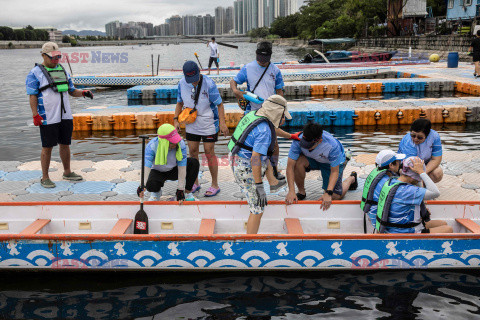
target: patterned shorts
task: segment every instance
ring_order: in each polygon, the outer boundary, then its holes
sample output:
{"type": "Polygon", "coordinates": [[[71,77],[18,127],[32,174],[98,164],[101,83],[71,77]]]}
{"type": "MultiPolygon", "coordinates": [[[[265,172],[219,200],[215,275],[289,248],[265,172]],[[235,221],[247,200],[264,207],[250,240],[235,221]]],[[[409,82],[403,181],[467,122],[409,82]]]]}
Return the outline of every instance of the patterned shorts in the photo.
{"type": "MultiPolygon", "coordinates": [[[[236,182],[240,187],[245,196],[251,212],[253,214],[260,214],[264,212],[264,208],[256,205],[258,200],[255,183],[253,176],[251,165],[249,160],[245,159],[235,156],[231,162],[232,168],[236,182]]],[[[262,164],[262,177],[264,173],[265,173],[267,166],[266,162],[262,164]]]]}

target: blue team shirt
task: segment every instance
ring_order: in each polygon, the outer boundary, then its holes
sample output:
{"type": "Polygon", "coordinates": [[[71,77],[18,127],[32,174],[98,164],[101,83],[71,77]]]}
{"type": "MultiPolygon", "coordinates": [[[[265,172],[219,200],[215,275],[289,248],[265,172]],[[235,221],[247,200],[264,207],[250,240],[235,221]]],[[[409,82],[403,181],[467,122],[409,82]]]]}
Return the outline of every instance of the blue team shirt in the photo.
{"type": "MultiPolygon", "coordinates": [[[[314,150],[310,151],[307,149],[300,147],[300,142],[296,140],[293,141],[290,148],[288,156],[291,159],[296,161],[299,157],[302,154],[308,158],[310,158],[320,163],[325,163],[330,164],[331,167],[336,167],[346,161],[344,149],[341,143],[329,133],[327,131],[323,131],[322,136],[322,141],[314,150]]],[[[302,137],[303,133],[299,136],[302,137]]]]}
{"type": "MultiPolygon", "coordinates": [[[[63,93],[64,97],[64,105],[66,113],[62,114],[60,93],[55,92],[50,87],[40,92],[39,88],[48,84],[48,80],[38,66],[35,66],[28,74],[26,78],[26,91],[27,95],[36,95],[38,99],[37,112],[43,119],[45,124],[50,124],[59,123],[63,119],[73,119],[73,118],[67,93],[63,93]]],[[[68,82],[68,92],[73,92],[75,89],[70,75],[66,71],[68,82]]]]}
{"type": "Polygon", "coordinates": [[[167,165],[154,165],[155,158],[158,146],[158,137],[153,138],[147,145],[145,151],[145,166],[149,168],[164,172],[170,171],[172,169],[177,166],[187,166],[187,148],[183,138],[179,143],[182,153],[182,160],[178,161],[176,158],[176,150],[174,149],[169,150],[167,156],[167,165]]]}
{"type": "MultiPolygon", "coordinates": [[[[197,108],[197,116],[195,122],[191,124],[186,124],[186,132],[192,134],[200,135],[204,136],[216,134],[219,130],[219,120],[218,107],[222,102],[220,94],[216,85],[212,79],[205,75],[203,75],[203,81],[201,91],[196,108],[197,108]]],[[[183,103],[185,107],[194,108],[194,92],[191,90],[195,88],[191,83],[187,83],[183,77],[178,84],[178,91],[177,102],[183,103]]]]}
{"type": "MultiPolygon", "coordinates": [[[[405,185],[402,185],[398,188],[391,204],[388,221],[391,223],[402,223],[402,224],[414,222],[421,222],[420,209],[420,205],[425,197],[426,189],[409,184],[405,185]]],[[[386,233],[418,233],[425,227],[420,223],[417,227],[411,228],[404,228],[386,227],[386,233]]],[[[392,184],[398,180],[393,178],[389,184],[392,184]]]]}
{"type": "MultiPolygon", "coordinates": [[[[276,94],[276,90],[284,88],[284,83],[280,69],[275,64],[271,63],[262,79],[255,90],[254,93],[265,100],[269,98],[272,95],[276,94]]],[[[265,70],[265,67],[260,66],[257,61],[252,61],[243,67],[233,80],[238,84],[242,84],[247,82],[247,91],[252,91],[265,70]]],[[[245,110],[248,112],[258,110],[262,105],[251,102],[249,104],[251,109],[245,110]]]]}
{"type": "Polygon", "coordinates": [[[418,145],[414,144],[409,132],[402,139],[399,145],[398,153],[406,154],[407,158],[413,156],[417,156],[424,161],[430,161],[431,157],[435,157],[442,156],[442,146],[440,136],[436,131],[432,129],[429,134],[426,138],[425,141],[418,145]]]}
{"type": "MultiPolygon", "coordinates": [[[[267,158],[267,152],[272,140],[272,137],[269,125],[265,120],[256,126],[249,134],[246,139],[244,143],[246,146],[253,147],[253,151],[254,151],[262,155],[262,161],[265,161],[267,158]]],[[[252,152],[242,148],[241,147],[237,155],[245,159],[251,159],[252,155],[252,152]]]]}

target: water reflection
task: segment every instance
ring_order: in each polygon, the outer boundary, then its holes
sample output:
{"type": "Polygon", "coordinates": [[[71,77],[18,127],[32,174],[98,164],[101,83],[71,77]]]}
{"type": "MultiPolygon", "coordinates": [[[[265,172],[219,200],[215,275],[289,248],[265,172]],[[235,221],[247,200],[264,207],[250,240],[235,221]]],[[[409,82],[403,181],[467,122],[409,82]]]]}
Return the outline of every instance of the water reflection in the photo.
{"type": "Polygon", "coordinates": [[[352,317],[364,319],[380,318],[399,319],[415,319],[421,314],[423,318],[443,317],[447,319],[460,318],[472,318],[480,315],[478,300],[480,296],[477,289],[479,284],[478,272],[459,273],[439,272],[375,272],[350,274],[346,273],[292,273],[238,276],[223,273],[209,274],[143,273],[76,274],[74,279],[71,273],[48,274],[13,274],[4,281],[0,295],[0,317],[14,319],[130,319],[134,318],[151,319],[237,319],[245,315],[242,319],[317,319],[320,315],[343,318],[352,317]],[[42,290],[35,288],[41,283],[42,290]]]}

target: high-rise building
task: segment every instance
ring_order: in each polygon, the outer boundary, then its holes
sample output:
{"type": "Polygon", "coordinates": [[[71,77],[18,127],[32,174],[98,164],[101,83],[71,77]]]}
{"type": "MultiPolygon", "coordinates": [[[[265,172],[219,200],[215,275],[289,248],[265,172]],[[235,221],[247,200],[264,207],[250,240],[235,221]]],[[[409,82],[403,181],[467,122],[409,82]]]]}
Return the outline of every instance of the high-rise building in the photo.
{"type": "Polygon", "coordinates": [[[226,15],[225,8],[221,7],[216,7],[215,10],[215,34],[219,35],[223,34],[224,30],[224,26],[225,18],[226,15]]]}
{"type": "Polygon", "coordinates": [[[200,15],[196,17],[196,35],[202,35],[204,34],[203,27],[203,21],[204,17],[200,15]]]}
{"type": "Polygon", "coordinates": [[[170,17],[168,20],[169,27],[169,31],[170,35],[174,36],[179,35],[183,35],[183,27],[182,18],[178,15],[177,15],[170,17]]]}
{"type": "Polygon", "coordinates": [[[186,35],[196,35],[196,22],[197,16],[187,15],[183,17],[182,16],[183,24],[183,34],[186,35]]]}
{"type": "Polygon", "coordinates": [[[245,33],[244,28],[243,8],[243,4],[244,0],[236,0],[238,1],[234,1],[234,23],[235,33],[238,34],[243,34],[245,33]]]}
{"type": "Polygon", "coordinates": [[[215,34],[215,18],[208,14],[203,17],[203,34],[206,35],[211,35],[215,34]]]}
{"type": "Polygon", "coordinates": [[[224,33],[227,34],[229,34],[234,28],[234,7],[230,6],[232,7],[227,7],[225,13],[224,33]]]}
{"type": "Polygon", "coordinates": [[[107,36],[117,38],[119,35],[120,28],[122,24],[118,21],[114,21],[106,24],[105,27],[107,36]]]}

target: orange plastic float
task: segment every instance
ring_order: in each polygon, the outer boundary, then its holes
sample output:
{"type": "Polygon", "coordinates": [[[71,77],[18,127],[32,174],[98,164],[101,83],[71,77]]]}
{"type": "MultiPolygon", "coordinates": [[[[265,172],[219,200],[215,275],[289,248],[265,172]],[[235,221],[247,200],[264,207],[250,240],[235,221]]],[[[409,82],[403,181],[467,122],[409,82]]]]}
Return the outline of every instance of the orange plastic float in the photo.
{"type": "Polygon", "coordinates": [[[88,131],[92,130],[92,123],[93,125],[92,118],[92,114],[88,113],[78,113],[80,114],[75,114],[75,116],[73,120],[74,131],[88,131]]]}

